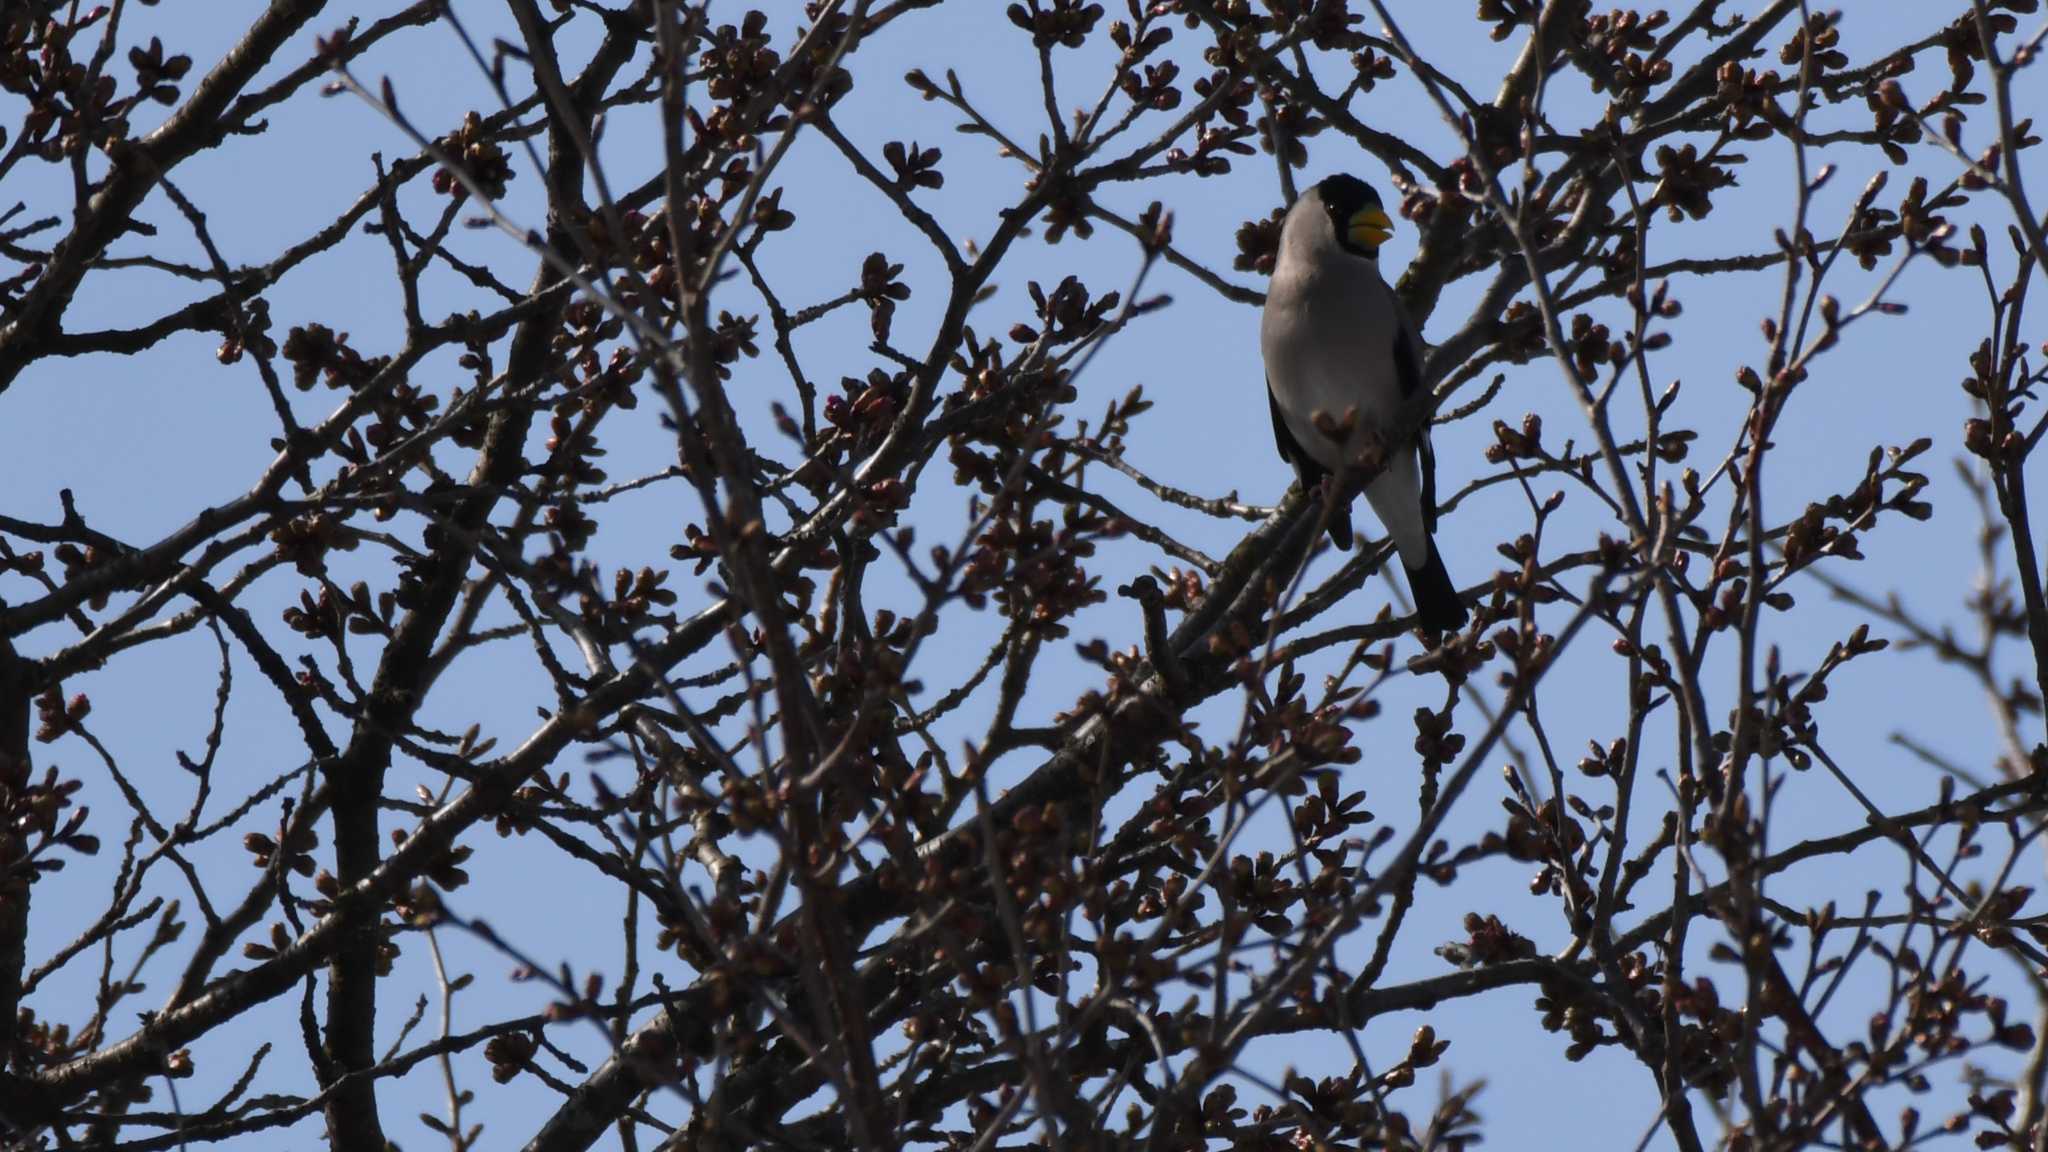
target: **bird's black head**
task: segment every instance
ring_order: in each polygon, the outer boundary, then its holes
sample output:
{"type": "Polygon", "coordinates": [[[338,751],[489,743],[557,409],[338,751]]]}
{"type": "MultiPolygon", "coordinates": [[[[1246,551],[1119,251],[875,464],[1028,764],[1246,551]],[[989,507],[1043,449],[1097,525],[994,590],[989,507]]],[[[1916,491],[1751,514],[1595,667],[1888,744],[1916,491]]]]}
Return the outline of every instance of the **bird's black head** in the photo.
{"type": "Polygon", "coordinates": [[[1394,230],[1375,189],[1365,182],[1347,174],[1336,174],[1327,177],[1315,186],[1315,193],[1330,218],[1335,235],[1343,247],[1367,258],[1375,258],[1378,250],[1394,230]]]}

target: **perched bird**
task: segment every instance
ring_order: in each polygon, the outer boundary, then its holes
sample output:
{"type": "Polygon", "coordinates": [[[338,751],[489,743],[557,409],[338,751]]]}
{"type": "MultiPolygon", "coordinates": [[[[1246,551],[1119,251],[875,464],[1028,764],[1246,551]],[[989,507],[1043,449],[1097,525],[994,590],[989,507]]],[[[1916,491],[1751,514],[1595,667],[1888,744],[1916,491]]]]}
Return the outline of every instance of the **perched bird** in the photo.
{"type": "MultiPolygon", "coordinates": [[[[1260,328],[1274,432],[1281,453],[1295,468],[1304,488],[1315,493],[1329,476],[1329,536],[1340,549],[1351,547],[1347,466],[1356,460],[1369,432],[1392,433],[1405,399],[1423,387],[1418,343],[1411,320],[1378,269],[1377,252],[1394,228],[1375,190],[1359,179],[1342,174],[1325,178],[1297,200],[1285,216],[1260,328]],[[1356,414],[1346,434],[1343,421],[1356,414]]],[[[1386,468],[1364,486],[1366,498],[1396,544],[1423,626],[1435,631],[1457,630],[1468,617],[1432,539],[1436,518],[1433,453],[1426,425],[1410,442],[1387,444],[1386,468]]]]}

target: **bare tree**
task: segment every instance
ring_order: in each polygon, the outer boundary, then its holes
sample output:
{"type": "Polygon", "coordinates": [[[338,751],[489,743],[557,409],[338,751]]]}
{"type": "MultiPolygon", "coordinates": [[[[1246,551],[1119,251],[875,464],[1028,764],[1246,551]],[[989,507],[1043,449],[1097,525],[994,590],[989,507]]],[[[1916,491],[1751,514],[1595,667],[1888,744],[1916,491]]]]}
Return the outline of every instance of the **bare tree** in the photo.
{"type": "Polygon", "coordinates": [[[1642,1142],[1736,1149],[2048,1146],[2048,933],[2020,873],[2041,864],[2048,604],[2027,487],[2045,369],[2026,310],[2048,249],[2025,179],[2030,69],[2048,33],[2035,0],[1962,0],[1829,12],[1792,0],[1604,11],[1579,0],[1485,0],[1455,20],[1376,0],[817,0],[758,12],[696,0],[386,1],[364,16],[313,0],[270,0],[217,60],[194,63],[145,0],[16,0],[0,12],[1,179],[26,190],[0,219],[0,406],[65,361],[165,377],[210,347],[273,422],[268,465],[151,538],[119,539],[104,512],[10,467],[0,525],[0,1123],[14,1147],[183,1148],[318,1134],[347,1152],[444,1139],[453,1148],[1466,1148],[1487,1132],[1475,1067],[1438,1015],[1464,1002],[1537,1019],[1559,1066],[1591,1056],[1653,1123],[1642,1142]],[[1460,635],[1419,636],[1379,540],[1325,553],[1326,503],[1296,489],[1263,507],[1238,471],[1176,457],[1172,421],[1215,401],[1167,393],[1133,367],[1188,339],[1188,298],[1256,308],[1283,212],[1309,169],[1383,172],[1419,245],[1397,288],[1428,338],[1425,391],[1387,441],[1439,427],[1443,537],[1494,561],[1460,635]],[[199,158],[277,164],[280,115],[327,95],[390,141],[345,212],[281,205],[296,238],[260,258],[182,179],[199,158]],[[822,227],[783,194],[795,163],[827,171],[918,253],[823,268],[822,227]],[[216,705],[174,734],[91,703],[94,684],[167,650],[216,705]],[[385,258],[388,333],[279,303],[335,252],[385,258]],[[509,919],[476,914],[466,862],[492,848],[564,876],[509,919]],[[1853,571],[1864,549],[1910,557],[1945,527],[1975,585],[1907,596],[1902,569],[1853,571]],[[252,700],[288,716],[296,740],[262,781],[218,768],[252,700]],[[410,93],[456,83],[380,63],[434,35],[475,110],[434,122],[410,93]],[[1883,684],[1949,679],[1982,690],[1987,716],[1891,712],[1883,684]],[[1901,340],[1931,346],[1963,380],[1844,380],[1901,340]],[[563,940],[549,928],[567,901],[623,910],[612,940],[563,940]],[[1761,336],[1687,323],[1680,300],[1725,290],[1761,336]],[[464,689],[512,669],[544,687],[539,718],[464,689]],[[1078,247],[1126,269],[1121,283],[1028,277],[1078,247]],[[1854,444],[1823,413],[1881,405],[1902,436],[1854,444]],[[1906,306],[1982,293],[1980,323],[1915,326],[1906,306]],[[658,508],[665,537],[592,544],[634,504],[658,508]],[[991,60],[1023,60],[1038,90],[1005,100],[984,81],[991,60]],[[1292,1067],[1274,1042],[1308,1036],[1345,1056],[1292,1067]],[[902,84],[923,102],[915,125],[876,110],[902,84]],[[522,1015],[507,980],[539,981],[552,1005],[522,1015]],[[546,1102],[527,1129],[502,1118],[512,1091],[546,1102]],[[1455,940],[1421,927],[1428,905],[1465,917],[1455,940]],[[86,910],[79,933],[43,931],[56,906],[86,910]],[[1237,228],[1187,227],[1226,196],[1237,228]],[[871,65],[886,48],[921,61],[906,77],[871,65]],[[140,278],[185,294],[126,296],[101,295],[140,278]],[[409,971],[439,1003],[391,993],[409,971]],[[1503,894],[1499,861],[1533,879],[1503,894]]]}

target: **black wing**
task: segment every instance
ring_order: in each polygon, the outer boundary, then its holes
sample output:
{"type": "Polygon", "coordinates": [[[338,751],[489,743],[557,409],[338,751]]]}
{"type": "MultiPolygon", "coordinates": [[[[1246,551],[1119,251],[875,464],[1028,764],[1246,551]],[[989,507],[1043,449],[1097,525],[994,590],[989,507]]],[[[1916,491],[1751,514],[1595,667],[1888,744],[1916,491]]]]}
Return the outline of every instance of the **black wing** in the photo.
{"type": "MultiPolygon", "coordinates": [[[[1326,474],[1326,470],[1305,452],[1290,432],[1268,381],[1268,397],[1276,444],[1282,457],[1295,468],[1304,492],[1313,495],[1326,474]]],[[[1349,502],[1347,498],[1342,506],[1331,511],[1327,531],[1332,543],[1341,550],[1350,551],[1353,539],[1349,515],[1349,502]]]]}
{"type": "Polygon", "coordinates": [[[1268,380],[1268,399],[1276,444],[1282,457],[1294,467],[1305,490],[1312,489],[1323,477],[1326,471],[1305,452],[1288,429],[1268,380]]]}
{"type": "MultiPolygon", "coordinates": [[[[1424,388],[1419,351],[1412,327],[1404,318],[1394,346],[1394,360],[1401,396],[1406,400],[1424,388]]],[[[1429,425],[1426,421],[1415,437],[1422,482],[1422,501],[1426,524],[1431,532],[1435,530],[1437,515],[1435,492],[1435,465],[1429,425]]]]}

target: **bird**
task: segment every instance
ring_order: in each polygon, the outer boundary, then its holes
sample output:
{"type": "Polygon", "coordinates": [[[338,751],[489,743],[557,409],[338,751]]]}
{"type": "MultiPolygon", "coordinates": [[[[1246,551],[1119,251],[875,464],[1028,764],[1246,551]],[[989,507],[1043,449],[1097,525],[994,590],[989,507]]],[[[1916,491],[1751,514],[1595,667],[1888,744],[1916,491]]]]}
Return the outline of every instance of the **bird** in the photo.
{"type": "MultiPolygon", "coordinates": [[[[1355,176],[1333,174],[1296,199],[1283,218],[1276,259],[1261,319],[1261,346],[1275,438],[1281,455],[1293,466],[1305,490],[1334,502],[1328,513],[1328,534],[1338,548],[1348,550],[1352,543],[1347,472],[1372,433],[1392,434],[1406,399],[1423,388],[1418,340],[1412,321],[1379,270],[1377,253],[1394,229],[1375,189],[1355,176]]],[[[1385,468],[1364,486],[1365,497],[1395,543],[1423,626],[1438,633],[1460,629],[1469,617],[1436,547],[1435,462],[1426,422],[1409,443],[1388,444],[1385,468]]]]}

